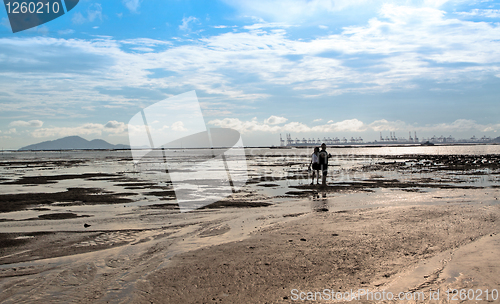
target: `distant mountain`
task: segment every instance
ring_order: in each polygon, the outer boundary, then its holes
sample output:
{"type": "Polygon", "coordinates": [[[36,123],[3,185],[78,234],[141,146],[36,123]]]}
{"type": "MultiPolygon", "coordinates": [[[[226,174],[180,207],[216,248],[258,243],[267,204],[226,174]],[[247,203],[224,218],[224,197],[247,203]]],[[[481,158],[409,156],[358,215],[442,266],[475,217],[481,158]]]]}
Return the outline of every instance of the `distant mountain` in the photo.
{"type": "Polygon", "coordinates": [[[20,148],[19,150],[63,150],[86,149],[130,149],[129,145],[121,145],[123,144],[114,145],[100,139],[89,141],[79,136],[69,136],[63,138],[51,141],[46,141],[20,148]]]}
{"type": "Polygon", "coordinates": [[[500,143],[500,137],[498,137],[494,139],[490,142],[493,143],[500,143]]]}

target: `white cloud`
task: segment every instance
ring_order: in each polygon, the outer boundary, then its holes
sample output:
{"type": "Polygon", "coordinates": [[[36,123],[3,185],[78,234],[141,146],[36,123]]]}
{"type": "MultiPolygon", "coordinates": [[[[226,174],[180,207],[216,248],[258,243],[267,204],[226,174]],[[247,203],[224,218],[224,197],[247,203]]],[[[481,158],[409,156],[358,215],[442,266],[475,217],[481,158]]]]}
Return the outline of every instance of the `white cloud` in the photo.
{"type": "Polygon", "coordinates": [[[263,122],[270,125],[280,124],[285,123],[288,119],[286,118],[272,115],[263,122]]]}
{"type": "MultiPolygon", "coordinates": [[[[162,89],[194,88],[209,94],[225,96],[234,100],[250,100],[267,97],[260,89],[264,86],[288,86],[297,91],[315,91],[315,96],[336,95],[352,92],[361,93],[381,92],[414,86],[413,80],[422,78],[440,82],[453,82],[474,77],[478,79],[492,73],[499,74],[500,68],[497,63],[500,56],[499,27],[483,22],[472,22],[448,19],[442,11],[431,8],[419,8],[385,5],[381,10],[378,18],[373,18],[367,25],[347,27],[339,34],[325,36],[305,41],[291,39],[283,27],[265,27],[261,24],[248,31],[224,33],[199,39],[193,44],[185,44],[155,51],[155,46],[170,45],[169,41],[149,39],[134,39],[115,41],[109,38],[100,38],[93,40],[56,40],[51,38],[16,41],[17,45],[23,44],[25,49],[36,49],[40,44],[56,53],[61,45],[76,51],[102,56],[113,65],[101,75],[108,87],[139,87],[144,86],[162,89]],[[150,78],[148,70],[156,68],[172,72],[175,77],[175,83],[150,78]],[[251,76],[255,80],[244,84],[232,75],[242,72],[251,76]],[[120,49],[120,44],[135,44],[134,49],[145,53],[136,54],[120,49]],[[367,65],[353,67],[347,63],[362,61],[366,56],[374,56],[367,65]],[[474,66],[443,67],[438,64],[472,62],[474,66]],[[289,55],[297,56],[294,60],[287,59],[289,55]],[[329,52],[341,55],[324,56],[329,52]]],[[[94,75],[87,79],[82,74],[77,76],[82,84],[82,90],[93,91],[92,85],[101,86],[102,82],[94,75]]],[[[186,29],[196,17],[184,17],[183,25],[186,29]]],[[[39,60],[34,52],[33,56],[23,56],[20,61],[28,59],[39,60]]],[[[9,60],[18,60],[11,55],[9,60]]]]}
{"type": "Polygon", "coordinates": [[[75,33],[75,31],[71,29],[65,29],[67,30],[62,30],[58,31],[58,34],[61,35],[67,35],[75,33]]]}
{"type": "Polygon", "coordinates": [[[117,134],[126,134],[127,130],[127,126],[125,123],[116,121],[117,120],[112,120],[114,121],[110,121],[104,125],[103,131],[110,133],[117,134]]]}
{"type": "Polygon", "coordinates": [[[98,20],[102,21],[103,19],[102,8],[101,4],[97,3],[92,3],[87,10],[87,16],[85,17],[81,12],[77,12],[73,15],[72,22],[75,24],[82,24],[88,22],[93,22],[94,20],[98,20]]]}
{"type": "MultiPolygon", "coordinates": [[[[314,119],[313,122],[319,122],[323,120],[324,119],[318,118],[320,119],[314,119]]],[[[330,123],[334,121],[331,120],[327,123],[330,123]]]]}
{"type": "Polygon", "coordinates": [[[242,28],[249,30],[255,30],[269,28],[288,28],[292,26],[290,25],[285,23],[277,22],[268,22],[260,21],[260,22],[250,25],[245,26],[242,28]]]}
{"type": "Polygon", "coordinates": [[[467,119],[458,119],[451,123],[442,123],[430,126],[426,126],[419,129],[428,131],[437,130],[443,132],[457,132],[474,131],[474,130],[482,132],[496,132],[500,130],[500,124],[478,124],[476,121],[467,119]]]}
{"type": "Polygon", "coordinates": [[[130,49],[141,52],[154,52],[154,49],[153,48],[141,47],[134,47],[130,49]]]}
{"type": "MultiPolygon", "coordinates": [[[[3,75],[3,90],[19,102],[3,105],[8,109],[30,113],[34,111],[51,111],[51,115],[65,115],[72,105],[84,105],[89,109],[101,109],[105,107],[138,107],[147,97],[129,97],[126,92],[135,89],[175,92],[195,89],[203,94],[238,105],[230,111],[236,114],[249,102],[269,97],[267,88],[283,88],[296,91],[298,96],[309,94],[319,97],[353,92],[357,94],[389,91],[418,86],[415,80],[429,80],[436,83],[465,81],[469,83],[500,73],[498,61],[500,57],[500,27],[494,23],[464,21],[451,18],[442,11],[434,8],[421,8],[385,5],[376,17],[365,24],[344,28],[338,34],[315,37],[305,41],[292,39],[283,25],[261,23],[250,29],[204,37],[189,43],[171,44],[167,41],[147,39],[114,40],[109,37],[100,37],[90,40],[39,37],[18,39],[0,38],[0,63],[5,71],[3,75]],[[57,55],[62,53],[75,62],[78,58],[85,57],[87,70],[75,72],[58,63],[57,55]],[[171,81],[151,77],[151,69],[160,69],[167,72],[171,81]],[[49,109],[33,109],[32,104],[35,97],[49,109]],[[249,81],[241,82],[240,74],[248,76],[249,81]],[[59,90],[71,84],[72,92],[59,90]],[[124,92],[120,94],[106,94],[101,91],[124,92]],[[132,52],[131,47],[148,53],[132,52]],[[23,69],[30,69],[31,73],[19,73],[23,69]],[[42,65],[39,71],[32,71],[38,65],[42,65]],[[471,65],[455,65],[464,63],[471,65]]],[[[186,27],[195,21],[184,18],[186,27]]],[[[227,110],[220,109],[219,115],[227,116],[227,110]]],[[[272,125],[268,123],[262,128],[269,129],[272,125]]]]}
{"type": "Polygon", "coordinates": [[[88,123],[81,126],[75,127],[59,127],[43,128],[37,129],[32,132],[32,136],[36,138],[51,137],[62,137],[76,135],[101,135],[104,126],[102,124],[88,123]]]}
{"type": "Polygon", "coordinates": [[[416,129],[413,127],[408,125],[404,122],[399,120],[395,121],[388,121],[385,119],[381,119],[383,120],[377,120],[368,125],[370,126],[369,127],[375,131],[388,131],[407,130],[411,130],[416,129]]]}
{"type": "MultiPolygon", "coordinates": [[[[223,119],[217,119],[207,122],[209,124],[220,127],[235,129],[242,133],[249,133],[257,131],[275,133],[281,132],[302,133],[313,132],[320,133],[346,131],[353,132],[361,132],[366,130],[364,123],[356,119],[346,120],[334,123],[310,127],[303,123],[299,122],[291,122],[282,126],[278,126],[270,123],[268,118],[261,122],[255,118],[249,121],[242,121],[236,118],[225,118],[223,119]]],[[[286,118],[280,117],[282,123],[286,121],[286,118]]]]}
{"type": "Polygon", "coordinates": [[[17,130],[14,128],[9,129],[8,131],[4,131],[3,134],[7,134],[8,135],[17,133],[17,130]]]}
{"type": "Polygon", "coordinates": [[[349,119],[351,120],[346,120],[338,122],[325,125],[329,131],[330,132],[339,132],[343,131],[350,132],[362,132],[367,130],[367,126],[361,121],[357,119],[349,119]]]}
{"type": "Polygon", "coordinates": [[[190,30],[190,28],[189,24],[195,22],[199,21],[198,20],[197,18],[193,16],[189,16],[188,18],[184,17],[182,20],[182,24],[178,26],[180,30],[186,31],[190,30]]]}
{"type": "Polygon", "coordinates": [[[500,124],[493,124],[481,125],[472,120],[463,119],[459,119],[451,123],[443,123],[423,126],[413,125],[399,120],[395,121],[390,121],[383,119],[367,124],[357,119],[352,119],[336,122],[330,121],[326,124],[322,125],[310,126],[300,122],[291,122],[281,126],[272,125],[267,122],[267,119],[261,122],[255,118],[249,121],[242,121],[236,118],[225,118],[210,121],[207,123],[218,127],[231,128],[237,130],[243,134],[248,134],[254,132],[260,132],[277,133],[281,132],[298,133],[317,133],[321,134],[328,133],[336,133],[341,132],[345,133],[373,131],[379,132],[386,131],[394,132],[399,131],[405,132],[412,131],[439,132],[463,132],[467,131],[496,132],[500,130],[500,124]]]}
{"type": "Polygon", "coordinates": [[[354,0],[350,1],[313,0],[279,0],[275,1],[257,0],[249,0],[235,1],[225,0],[226,4],[233,6],[241,12],[245,13],[247,15],[253,15],[262,17],[265,19],[273,21],[287,21],[285,22],[310,19],[325,12],[331,13],[335,11],[339,11],[347,6],[359,4],[357,3],[361,2],[365,3],[369,1],[354,0]]]}
{"type": "Polygon", "coordinates": [[[79,12],[75,12],[72,18],[72,22],[75,24],[82,24],[86,22],[88,20],[79,12]]]}
{"type": "Polygon", "coordinates": [[[238,1],[224,0],[227,4],[236,8],[241,14],[257,16],[266,20],[274,22],[310,23],[327,22],[331,20],[333,16],[340,15],[347,9],[357,9],[361,11],[375,11],[383,5],[389,3],[399,5],[403,4],[415,7],[427,7],[438,8],[449,2],[454,2],[447,0],[407,0],[409,1],[387,0],[277,0],[273,1],[261,0],[244,0],[238,1]]]}
{"type": "Polygon", "coordinates": [[[102,135],[103,133],[107,133],[115,135],[126,135],[127,130],[127,126],[125,123],[116,121],[110,121],[106,124],[92,123],[87,123],[79,126],[73,127],[56,127],[40,128],[35,130],[31,132],[31,135],[36,138],[53,137],[61,137],[77,135],[102,135]]]}
{"type": "Polygon", "coordinates": [[[121,40],[119,42],[123,44],[138,45],[143,46],[147,46],[151,47],[163,45],[172,45],[172,43],[168,41],[146,38],[137,38],[133,39],[129,39],[121,40]]]}
{"type": "Polygon", "coordinates": [[[369,128],[375,131],[402,131],[406,132],[411,131],[415,131],[431,133],[454,133],[477,132],[495,132],[500,131],[500,123],[484,124],[478,124],[475,120],[465,119],[458,119],[450,123],[429,124],[424,126],[420,126],[416,124],[409,124],[400,120],[394,121],[389,121],[382,119],[369,124],[369,128]]]}
{"type": "Polygon", "coordinates": [[[474,9],[469,12],[457,12],[457,14],[464,16],[479,16],[489,18],[500,18],[500,10],[496,9],[474,9]]]}
{"type": "Polygon", "coordinates": [[[177,121],[172,124],[171,129],[174,131],[178,131],[183,132],[181,131],[186,131],[188,130],[184,127],[184,123],[181,121],[177,121]]]}
{"type": "Polygon", "coordinates": [[[137,12],[139,8],[142,1],[140,0],[122,0],[123,4],[132,12],[137,12]]]}
{"type": "Polygon", "coordinates": [[[20,127],[41,127],[43,124],[43,122],[39,120],[24,121],[18,120],[19,121],[14,121],[10,123],[9,122],[9,126],[20,127]]]}

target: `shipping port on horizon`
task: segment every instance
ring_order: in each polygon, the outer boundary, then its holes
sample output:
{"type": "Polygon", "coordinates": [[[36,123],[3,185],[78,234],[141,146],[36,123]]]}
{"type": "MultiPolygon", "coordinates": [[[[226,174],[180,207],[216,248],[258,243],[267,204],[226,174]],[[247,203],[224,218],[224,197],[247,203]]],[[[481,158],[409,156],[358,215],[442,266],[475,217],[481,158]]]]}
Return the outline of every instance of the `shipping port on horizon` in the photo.
{"type": "Polygon", "coordinates": [[[442,136],[438,137],[434,136],[429,138],[418,139],[416,131],[413,135],[410,131],[408,138],[396,136],[396,132],[390,132],[390,136],[383,137],[382,131],[380,134],[380,139],[370,142],[366,142],[360,137],[352,137],[348,140],[345,136],[341,139],[337,137],[333,138],[329,137],[323,137],[323,139],[305,138],[300,139],[298,138],[293,139],[290,133],[287,133],[285,140],[280,133],[280,147],[300,147],[315,146],[324,143],[327,145],[336,145],[341,146],[350,145],[423,145],[446,144],[482,144],[493,143],[492,138],[484,136],[480,138],[476,137],[475,135],[468,139],[456,139],[450,135],[447,137],[442,136]]]}

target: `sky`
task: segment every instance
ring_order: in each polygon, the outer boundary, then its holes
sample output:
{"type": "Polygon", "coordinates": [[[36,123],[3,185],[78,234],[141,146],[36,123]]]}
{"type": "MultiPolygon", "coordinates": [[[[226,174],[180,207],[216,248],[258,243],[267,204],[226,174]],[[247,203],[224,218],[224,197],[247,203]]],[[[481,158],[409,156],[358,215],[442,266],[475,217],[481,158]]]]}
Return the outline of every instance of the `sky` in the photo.
{"type": "Polygon", "coordinates": [[[408,132],[416,132],[419,138],[443,135],[464,138],[500,135],[500,1],[420,0],[406,1],[346,0],[209,0],[81,0],[77,6],[61,17],[32,29],[13,33],[5,9],[0,7],[0,149],[16,149],[31,144],[77,134],[89,140],[99,138],[115,144],[129,144],[127,124],[141,110],[168,98],[195,90],[207,127],[229,127],[240,131],[245,146],[279,145],[280,135],[291,134],[293,138],[361,137],[366,141],[378,140],[381,132],[384,138],[394,131],[398,137],[408,137],[408,132]]]}

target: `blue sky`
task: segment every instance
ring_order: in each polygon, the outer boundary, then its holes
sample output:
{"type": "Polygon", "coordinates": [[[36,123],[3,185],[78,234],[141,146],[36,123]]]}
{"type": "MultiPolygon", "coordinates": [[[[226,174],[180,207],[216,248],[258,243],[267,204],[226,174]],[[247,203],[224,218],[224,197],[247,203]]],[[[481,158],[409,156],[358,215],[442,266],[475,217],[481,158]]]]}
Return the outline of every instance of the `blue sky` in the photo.
{"type": "Polygon", "coordinates": [[[172,96],[195,90],[208,126],[234,128],[240,131],[245,145],[279,145],[279,134],[291,133],[293,137],[363,137],[365,141],[378,139],[380,131],[386,136],[393,131],[400,137],[416,131],[420,138],[443,135],[463,138],[500,135],[500,3],[496,1],[462,1],[278,0],[207,1],[161,0],[80,0],[79,4],[64,16],[32,29],[12,34],[5,9],[0,8],[0,140],[2,149],[15,149],[29,144],[70,135],[79,135],[88,139],[101,138],[113,143],[128,143],[127,122],[141,109],[172,96]]]}

